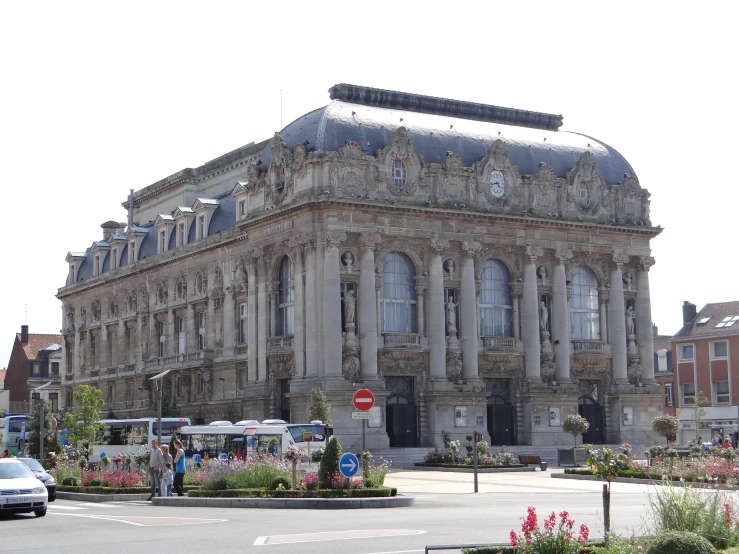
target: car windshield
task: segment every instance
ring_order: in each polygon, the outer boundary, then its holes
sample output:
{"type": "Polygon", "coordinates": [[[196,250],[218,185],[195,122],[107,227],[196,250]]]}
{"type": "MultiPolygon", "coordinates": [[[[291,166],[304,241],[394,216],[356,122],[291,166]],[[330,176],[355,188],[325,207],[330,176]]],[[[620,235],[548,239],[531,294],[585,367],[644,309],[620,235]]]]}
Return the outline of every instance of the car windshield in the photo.
{"type": "Polygon", "coordinates": [[[21,458],[20,460],[30,469],[33,471],[37,471],[41,472],[45,471],[43,467],[38,460],[31,458],[21,458]]]}
{"type": "Polygon", "coordinates": [[[0,479],[35,478],[28,468],[22,463],[2,463],[0,466],[0,479]]]}

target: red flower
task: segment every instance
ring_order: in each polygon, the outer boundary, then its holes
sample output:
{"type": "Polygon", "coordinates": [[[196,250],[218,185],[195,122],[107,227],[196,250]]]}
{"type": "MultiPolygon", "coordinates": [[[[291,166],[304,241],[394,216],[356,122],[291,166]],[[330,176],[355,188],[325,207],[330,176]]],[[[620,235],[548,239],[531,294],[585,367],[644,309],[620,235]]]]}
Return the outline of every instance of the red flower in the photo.
{"type": "Polygon", "coordinates": [[[512,530],[510,533],[510,539],[511,545],[514,549],[517,545],[518,541],[518,537],[516,533],[512,530]]]}
{"type": "Polygon", "coordinates": [[[552,531],[554,528],[556,524],[556,516],[554,512],[552,512],[548,518],[544,521],[544,527],[545,531],[552,531]]]}

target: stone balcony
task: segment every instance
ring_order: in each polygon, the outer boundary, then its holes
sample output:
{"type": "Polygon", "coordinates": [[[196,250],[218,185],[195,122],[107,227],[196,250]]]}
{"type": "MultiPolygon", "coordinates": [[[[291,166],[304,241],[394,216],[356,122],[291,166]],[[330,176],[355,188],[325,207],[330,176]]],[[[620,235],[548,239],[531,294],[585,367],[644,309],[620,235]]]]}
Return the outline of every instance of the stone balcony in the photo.
{"type": "Polygon", "coordinates": [[[293,348],[294,335],[285,335],[283,336],[269,337],[267,340],[267,348],[269,353],[281,353],[292,352],[293,348]]]}
{"type": "Polygon", "coordinates": [[[419,348],[422,346],[420,334],[415,333],[382,333],[383,345],[386,348],[400,348],[404,347],[419,348]]]}
{"type": "Polygon", "coordinates": [[[522,343],[513,337],[492,336],[490,337],[481,337],[483,351],[506,351],[517,352],[522,350],[522,343]]]}
{"type": "Polygon", "coordinates": [[[610,346],[605,341],[597,340],[579,340],[571,340],[571,354],[579,355],[580,354],[593,354],[610,355],[610,346]]]}

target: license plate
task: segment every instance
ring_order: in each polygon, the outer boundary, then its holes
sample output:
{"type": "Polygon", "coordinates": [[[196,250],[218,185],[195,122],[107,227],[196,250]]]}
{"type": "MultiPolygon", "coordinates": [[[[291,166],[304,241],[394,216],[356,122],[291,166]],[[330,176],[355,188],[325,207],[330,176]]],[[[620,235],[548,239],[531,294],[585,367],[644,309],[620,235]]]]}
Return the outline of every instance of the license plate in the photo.
{"type": "Polygon", "coordinates": [[[21,503],[28,500],[21,497],[6,497],[5,505],[6,504],[21,503]]]}

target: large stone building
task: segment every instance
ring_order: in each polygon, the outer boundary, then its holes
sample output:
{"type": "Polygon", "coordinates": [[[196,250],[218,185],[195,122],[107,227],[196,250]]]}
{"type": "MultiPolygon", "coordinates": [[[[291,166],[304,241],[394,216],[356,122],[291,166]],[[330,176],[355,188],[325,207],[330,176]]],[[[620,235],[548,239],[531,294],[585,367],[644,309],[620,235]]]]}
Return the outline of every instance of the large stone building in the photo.
{"type": "Polygon", "coordinates": [[[311,388],[320,386],[330,399],[335,430],[348,448],[357,447],[362,422],[352,419],[351,395],[360,386],[374,390],[379,408],[367,428],[367,447],[431,445],[446,431],[459,438],[480,430],[495,444],[572,444],[558,425],[567,413],[580,412],[592,422],[585,442],[643,442],[665,398],[655,383],[649,286],[650,239],[660,234],[649,219],[649,197],[625,159],[611,147],[585,135],[559,131],[559,116],[341,84],[330,88],[332,102],[295,120],[269,140],[238,149],[195,169],[186,169],[128,196],[129,223],[104,222],[103,235],[84,251],[68,253],[69,279],[57,294],[63,303],[67,398],[83,382],[99,386],[109,407],[119,416],[154,413],[148,377],[170,368],[166,381],[181,414],[200,421],[221,417],[229,403],[236,402],[245,418],[281,417],[304,422],[311,388]]]}

